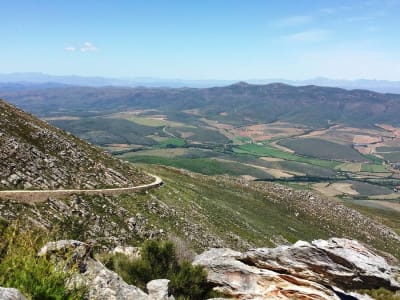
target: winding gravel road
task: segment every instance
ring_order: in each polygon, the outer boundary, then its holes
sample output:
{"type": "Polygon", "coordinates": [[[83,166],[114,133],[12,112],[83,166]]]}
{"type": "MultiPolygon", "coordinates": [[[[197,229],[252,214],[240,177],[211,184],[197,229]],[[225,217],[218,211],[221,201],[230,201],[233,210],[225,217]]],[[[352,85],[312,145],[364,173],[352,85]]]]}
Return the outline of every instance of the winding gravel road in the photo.
{"type": "Polygon", "coordinates": [[[151,174],[147,174],[155,179],[152,183],[131,187],[120,188],[98,189],[69,189],[47,190],[10,190],[0,191],[0,199],[9,199],[16,200],[21,202],[32,203],[44,202],[50,197],[64,197],[69,196],[74,194],[97,195],[117,195],[121,194],[147,190],[153,188],[161,186],[163,183],[162,179],[159,176],[151,174]]]}

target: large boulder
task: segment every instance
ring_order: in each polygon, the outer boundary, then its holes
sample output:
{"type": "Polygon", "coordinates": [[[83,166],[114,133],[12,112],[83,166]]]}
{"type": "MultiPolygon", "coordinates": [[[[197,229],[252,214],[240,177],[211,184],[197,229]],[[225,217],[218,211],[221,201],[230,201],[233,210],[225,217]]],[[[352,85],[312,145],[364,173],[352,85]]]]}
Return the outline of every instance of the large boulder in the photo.
{"type": "Polygon", "coordinates": [[[340,298],[331,290],[319,284],[290,275],[278,273],[274,271],[259,268],[246,264],[240,260],[242,253],[227,249],[212,249],[199,255],[195,259],[194,264],[204,266],[208,272],[208,280],[217,286],[216,289],[225,295],[239,299],[300,299],[309,300],[313,299],[326,300],[340,300],[340,298]]]}
{"type": "Polygon", "coordinates": [[[165,279],[157,279],[151,281],[147,283],[146,287],[150,298],[150,300],[173,300],[174,298],[173,296],[169,296],[168,289],[168,285],[170,281],[171,280],[165,279]]]}
{"type": "Polygon", "coordinates": [[[3,300],[27,300],[25,296],[21,294],[21,292],[14,288],[8,288],[0,287],[0,299],[3,300]]]}
{"type": "Polygon", "coordinates": [[[228,249],[211,249],[199,255],[195,259],[194,264],[204,266],[208,272],[208,280],[216,285],[216,289],[225,295],[241,299],[325,299],[370,299],[369,297],[345,291],[356,289],[370,289],[382,287],[393,290],[400,289],[400,285],[394,268],[388,265],[385,259],[372,252],[356,241],[351,240],[334,238],[326,241],[322,240],[317,240],[311,243],[300,241],[291,246],[282,246],[275,248],[261,248],[242,253],[228,249]]]}
{"type": "Polygon", "coordinates": [[[395,280],[395,274],[384,258],[374,253],[358,242],[353,240],[333,238],[328,240],[316,240],[311,243],[300,241],[291,246],[280,246],[276,248],[262,248],[251,250],[243,254],[240,259],[245,262],[259,268],[273,270],[279,273],[284,273],[323,284],[333,286],[337,286],[343,289],[361,289],[366,288],[370,289],[382,287],[393,290],[400,289],[400,283],[395,280]]]}

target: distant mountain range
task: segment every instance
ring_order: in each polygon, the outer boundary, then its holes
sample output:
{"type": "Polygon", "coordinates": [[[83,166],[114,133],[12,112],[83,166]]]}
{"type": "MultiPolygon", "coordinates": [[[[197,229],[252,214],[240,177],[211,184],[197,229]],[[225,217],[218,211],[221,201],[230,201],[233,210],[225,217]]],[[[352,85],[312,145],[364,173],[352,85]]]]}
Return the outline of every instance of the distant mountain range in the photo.
{"type": "Polygon", "coordinates": [[[227,124],[238,126],[259,123],[269,123],[279,121],[301,124],[314,128],[325,127],[331,124],[342,123],[358,127],[373,126],[377,123],[385,123],[399,126],[400,95],[394,94],[385,94],[364,90],[351,90],[329,87],[321,87],[313,85],[303,86],[295,86],[279,83],[268,84],[264,85],[240,82],[228,86],[208,88],[192,88],[106,87],[87,87],[73,86],[50,88],[15,90],[0,90],[0,97],[26,110],[39,116],[97,116],[124,111],[135,110],[156,110],[165,115],[171,120],[193,124],[201,122],[201,118],[205,118],[227,124]]]}
{"type": "MultiPolygon", "coordinates": [[[[239,80],[219,80],[215,79],[205,80],[194,80],[176,79],[154,78],[148,77],[126,78],[90,77],[71,75],[59,76],[61,75],[52,75],[41,73],[11,73],[9,74],[0,74],[0,88],[16,88],[23,89],[35,85],[39,85],[43,88],[67,85],[89,86],[93,87],[106,86],[118,86],[135,87],[139,86],[148,87],[191,87],[204,88],[218,86],[224,86],[232,84],[239,80]]],[[[348,89],[365,89],[378,92],[389,93],[400,93],[400,81],[374,80],[367,79],[349,80],[332,79],[320,77],[314,79],[302,80],[289,80],[276,78],[274,79],[251,79],[245,80],[249,83],[256,84],[265,84],[279,82],[297,86],[310,85],[314,85],[330,87],[338,87],[348,89]]]]}

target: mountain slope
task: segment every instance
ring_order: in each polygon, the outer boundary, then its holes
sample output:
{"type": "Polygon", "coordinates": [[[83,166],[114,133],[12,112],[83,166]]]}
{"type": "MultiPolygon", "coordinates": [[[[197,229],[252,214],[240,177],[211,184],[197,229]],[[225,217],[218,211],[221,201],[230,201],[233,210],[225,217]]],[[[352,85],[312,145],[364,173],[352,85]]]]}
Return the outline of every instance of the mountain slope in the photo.
{"type": "MultiPolygon", "coordinates": [[[[357,239],[400,258],[400,229],[395,226],[391,229],[372,219],[364,216],[355,210],[348,208],[338,201],[325,198],[307,191],[297,191],[277,184],[246,181],[225,176],[211,177],[165,167],[143,166],[152,173],[160,175],[166,183],[163,187],[149,191],[115,196],[95,195],[74,195],[60,198],[52,197],[43,203],[27,204],[11,200],[0,200],[0,222],[17,220],[26,226],[38,225],[51,231],[60,238],[70,238],[95,241],[99,247],[123,244],[148,238],[176,238],[189,248],[200,250],[213,246],[245,249],[250,247],[271,245],[336,236],[357,239]]],[[[146,181],[147,177],[127,163],[117,160],[84,142],[29,115],[4,102],[0,102],[1,130],[1,150],[0,171],[6,188],[18,189],[29,183],[31,188],[56,187],[58,182],[62,187],[69,185],[80,187],[87,183],[96,186],[113,184],[119,186],[146,181]]]]}
{"type": "Polygon", "coordinates": [[[108,154],[89,144],[26,113],[5,102],[0,99],[0,189],[40,189],[73,188],[127,187],[152,182],[152,178],[132,166],[112,157],[108,154]]]}

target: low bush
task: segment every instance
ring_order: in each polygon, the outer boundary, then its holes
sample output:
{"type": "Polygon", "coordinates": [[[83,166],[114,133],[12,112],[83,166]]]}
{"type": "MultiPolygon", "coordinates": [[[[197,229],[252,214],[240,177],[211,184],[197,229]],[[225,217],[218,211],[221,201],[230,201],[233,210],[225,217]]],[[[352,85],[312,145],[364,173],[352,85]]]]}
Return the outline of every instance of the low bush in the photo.
{"type": "Polygon", "coordinates": [[[152,280],[165,278],[170,280],[169,287],[170,292],[178,299],[194,299],[198,300],[211,298],[217,294],[212,291],[212,287],[207,281],[207,273],[201,266],[194,266],[188,261],[184,261],[179,264],[174,244],[170,241],[164,242],[149,240],[142,245],[141,252],[141,257],[130,261],[126,256],[119,254],[107,257],[104,261],[106,266],[115,271],[127,282],[145,290],[148,282],[152,280]]]}
{"type": "Polygon", "coordinates": [[[22,232],[14,227],[10,227],[2,233],[2,240],[6,241],[3,245],[0,258],[0,286],[16,288],[29,299],[38,300],[53,300],[76,299],[82,299],[84,295],[84,289],[70,290],[65,288],[65,284],[69,278],[70,274],[59,269],[48,259],[44,257],[38,257],[37,253],[45,239],[41,233],[32,231],[26,231],[22,232]]]}
{"type": "Polygon", "coordinates": [[[362,294],[366,294],[370,296],[374,299],[379,300],[400,300],[400,292],[395,293],[395,292],[390,291],[383,288],[378,288],[380,289],[367,290],[363,290],[357,291],[362,294]]]}

